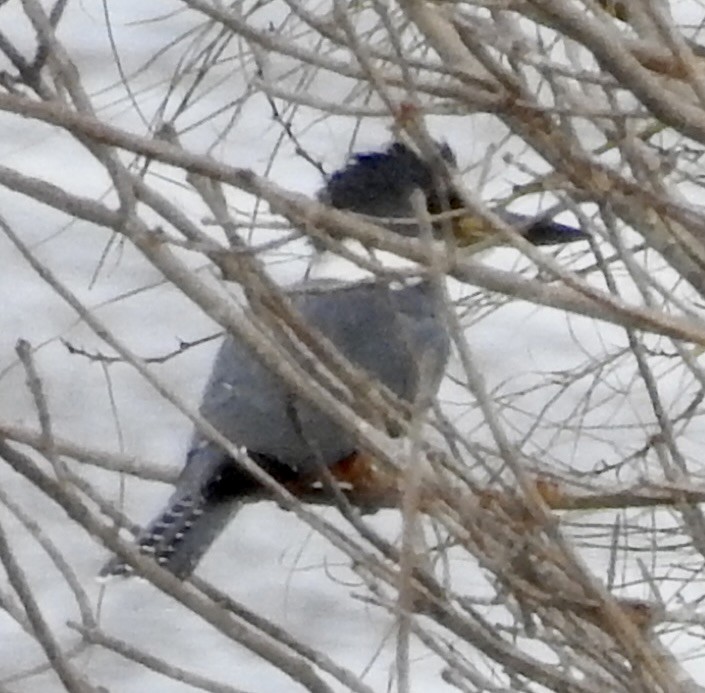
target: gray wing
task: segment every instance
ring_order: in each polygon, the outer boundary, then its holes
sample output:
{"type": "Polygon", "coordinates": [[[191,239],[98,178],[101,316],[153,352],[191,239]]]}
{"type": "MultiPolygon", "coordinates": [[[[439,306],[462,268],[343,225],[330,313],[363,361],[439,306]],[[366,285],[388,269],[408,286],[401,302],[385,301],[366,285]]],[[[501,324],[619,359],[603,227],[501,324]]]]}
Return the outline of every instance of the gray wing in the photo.
{"type": "MultiPolygon", "coordinates": [[[[292,301],[306,322],[326,336],[354,364],[362,368],[405,400],[413,400],[419,392],[421,370],[434,393],[440,380],[448,356],[448,341],[433,288],[424,284],[393,290],[379,284],[365,284],[323,292],[298,292],[291,295],[292,301]]],[[[221,347],[203,397],[200,413],[234,443],[298,469],[310,469],[319,463],[332,464],[352,453],[355,448],[352,439],[323,412],[299,397],[277,376],[266,368],[249,348],[234,338],[227,338],[221,347]]]]}

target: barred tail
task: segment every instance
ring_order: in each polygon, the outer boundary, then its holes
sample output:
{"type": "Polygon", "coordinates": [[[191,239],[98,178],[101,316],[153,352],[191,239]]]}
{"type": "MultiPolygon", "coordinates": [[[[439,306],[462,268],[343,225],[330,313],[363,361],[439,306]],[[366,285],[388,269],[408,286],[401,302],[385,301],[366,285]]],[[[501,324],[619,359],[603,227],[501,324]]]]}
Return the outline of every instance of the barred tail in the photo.
{"type": "MultiPolygon", "coordinates": [[[[256,480],[229,458],[214,444],[195,445],[189,454],[186,465],[177,484],[177,488],[166,508],[136,539],[140,552],[153,557],[155,561],[181,579],[188,577],[246,499],[258,493],[262,488],[256,480]]],[[[281,483],[291,482],[299,476],[295,470],[261,454],[250,453],[251,459],[281,483]]],[[[115,556],[99,572],[100,577],[132,575],[133,569],[115,556]]]]}
{"type": "MultiPolygon", "coordinates": [[[[199,494],[195,496],[187,495],[172,498],[166,509],[137,537],[137,544],[141,553],[152,556],[156,562],[179,578],[184,579],[191,574],[203,556],[227,525],[240,504],[234,500],[225,501],[208,499],[199,494]]],[[[133,568],[116,557],[108,562],[100,572],[101,577],[116,576],[128,576],[133,574],[133,568]]]]}
{"type": "MultiPolygon", "coordinates": [[[[136,540],[139,549],[142,553],[153,557],[155,561],[181,579],[189,577],[203,556],[227,525],[245,497],[253,492],[253,481],[214,445],[195,446],[189,454],[186,465],[177,484],[177,488],[166,507],[145,529],[136,540]]],[[[133,569],[115,556],[100,571],[100,577],[132,575],[133,569]]]]}

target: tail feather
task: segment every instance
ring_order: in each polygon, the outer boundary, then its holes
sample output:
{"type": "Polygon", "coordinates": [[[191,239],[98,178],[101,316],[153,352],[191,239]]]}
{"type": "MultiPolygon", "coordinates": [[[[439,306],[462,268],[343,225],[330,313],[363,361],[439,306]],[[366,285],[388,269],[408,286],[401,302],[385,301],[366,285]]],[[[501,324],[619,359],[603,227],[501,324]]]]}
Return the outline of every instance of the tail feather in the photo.
{"type": "MultiPolygon", "coordinates": [[[[137,537],[136,544],[141,553],[151,556],[157,563],[181,579],[191,574],[200,560],[231,519],[244,497],[252,491],[252,483],[239,469],[216,445],[198,444],[192,448],[176,488],[166,507],[137,537]]],[[[100,577],[117,576],[129,576],[134,572],[131,567],[115,556],[100,571],[100,577]]]]}
{"type": "MultiPolygon", "coordinates": [[[[173,498],[167,507],[137,538],[137,546],[141,553],[151,556],[157,563],[181,579],[188,577],[193,571],[204,555],[232,518],[241,503],[236,499],[224,500],[207,498],[200,494],[195,496],[188,494],[183,496],[173,498]]],[[[134,572],[131,566],[114,556],[100,571],[101,577],[116,576],[129,576],[134,572]]]]}
{"type": "MultiPolygon", "coordinates": [[[[195,445],[190,453],[185,467],[177,484],[177,488],[166,507],[137,537],[136,544],[141,553],[151,556],[157,563],[181,579],[189,577],[203,556],[227,525],[243,502],[261,489],[259,482],[229,458],[215,444],[195,445]]],[[[285,483],[297,479],[297,471],[257,453],[250,453],[250,457],[280,482],[285,483]]],[[[128,576],[134,573],[133,568],[115,556],[100,570],[99,577],[128,576]]]]}

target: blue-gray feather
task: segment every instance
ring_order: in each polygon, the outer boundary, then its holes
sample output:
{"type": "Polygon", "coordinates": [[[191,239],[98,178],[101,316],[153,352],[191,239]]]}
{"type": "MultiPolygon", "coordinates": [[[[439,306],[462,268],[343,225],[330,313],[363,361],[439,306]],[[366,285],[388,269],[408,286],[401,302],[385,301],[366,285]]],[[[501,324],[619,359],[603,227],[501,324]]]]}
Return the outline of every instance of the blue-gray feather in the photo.
{"type": "MultiPolygon", "coordinates": [[[[298,290],[288,295],[304,321],[327,337],[347,359],[406,401],[415,401],[422,387],[434,394],[441,380],[449,349],[440,302],[431,283],[422,283],[394,290],[384,283],[371,282],[323,291],[298,290]]],[[[235,337],[226,337],[218,353],[202,398],[201,414],[235,445],[246,448],[253,459],[283,483],[314,471],[318,465],[332,465],[356,451],[355,438],[329,418],[325,412],[301,397],[259,360],[250,348],[235,337]]],[[[235,513],[243,498],[257,490],[259,486],[218,447],[195,433],[183,472],[166,508],[137,539],[140,549],[179,577],[187,577],[235,513]]],[[[460,197],[437,180],[430,167],[405,145],[395,143],[386,152],[357,155],[349,165],[330,177],[319,199],[340,209],[387,218],[389,228],[407,235],[419,233],[416,224],[395,224],[393,219],[414,219],[410,196],[418,188],[425,194],[431,210],[461,207],[460,197]]],[[[554,222],[505,213],[505,217],[537,244],[563,242],[583,237],[582,232],[554,222]]],[[[104,576],[130,572],[115,558],[101,571],[104,576]]],[[[441,146],[440,153],[449,163],[455,163],[451,149],[441,146]]]]}
{"type": "MultiPolygon", "coordinates": [[[[382,283],[365,283],[323,291],[297,290],[289,297],[304,321],[327,337],[345,357],[406,401],[413,401],[422,385],[435,391],[441,379],[449,349],[435,291],[427,282],[394,290],[382,283]]],[[[320,464],[331,465],[355,452],[355,437],[334,423],[327,414],[295,393],[284,381],[267,369],[248,346],[234,337],[227,337],[217,354],[202,400],[200,413],[233,443],[245,448],[277,477],[285,479],[291,471],[310,473],[320,464]]],[[[244,496],[253,491],[253,481],[241,472],[223,451],[196,433],[183,471],[167,507],[136,540],[143,551],[179,577],[186,577],[230,520],[244,496]]],[[[353,163],[330,179],[322,197],[338,208],[399,218],[412,215],[409,197],[417,187],[431,195],[431,170],[408,148],[396,144],[385,153],[358,156],[353,163]]],[[[104,576],[130,572],[119,560],[113,560],[101,571],[104,576]]]]}

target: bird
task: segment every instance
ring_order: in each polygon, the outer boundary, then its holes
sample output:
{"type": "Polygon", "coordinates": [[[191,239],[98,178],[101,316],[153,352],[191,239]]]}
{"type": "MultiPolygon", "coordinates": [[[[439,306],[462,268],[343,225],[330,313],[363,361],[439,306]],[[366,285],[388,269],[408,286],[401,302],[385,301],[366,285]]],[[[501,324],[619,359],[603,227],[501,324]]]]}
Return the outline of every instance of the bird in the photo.
{"type": "MultiPolygon", "coordinates": [[[[403,402],[414,403],[423,391],[435,395],[443,377],[450,349],[437,282],[417,278],[400,286],[379,280],[331,286],[310,292],[305,285],[286,292],[293,307],[305,323],[325,336],[350,362],[394,393],[403,402]]],[[[361,451],[354,437],[314,404],[306,400],[260,361],[256,353],[235,335],[226,336],[216,356],[201,401],[200,414],[234,444],[246,450],[250,458],[280,483],[293,485],[326,467],[331,469],[354,458],[361,451]]],[[[261,491],[260,483],[233,461],[223,449],[196,431],[193,435],[184,466],[167,505],[136,538],[137,548],[180,579],[188,578],[244,501],[261,491]]],[[[461,194],[451,184],[440,180],[432,165],[407,144],[396,141],[383,150],[354,154],[345,166],[328,177],[318,199],[334,208],[375,218],[388,229],[407,236],[419,236],[422,228],[415,215],[412,193],[419,189],[424,195],[429,213],[458,210],[449,227],[462,244],[468,242],[467,228],[486,229],[486,224],[476,224],[464,208],[461,194]]],[[[564,243],[586,238],[581,230],[546,219],[504,215],[533,244],[564,243]]],[[[132,574],[132,568],[115,556],[101,570],[102,577],[132,574]]],[[[443,161],[453,167],[456,156],[445,143],[437,148],[443,161]]],[[[442,237],[441,222],[433,224],[434,236],[442,237]]]]}

